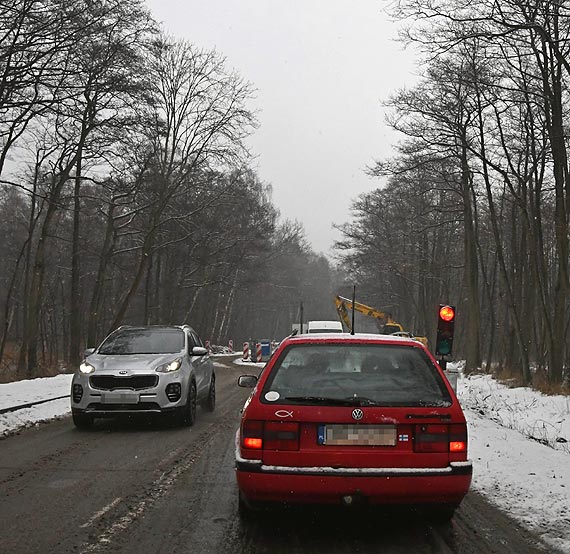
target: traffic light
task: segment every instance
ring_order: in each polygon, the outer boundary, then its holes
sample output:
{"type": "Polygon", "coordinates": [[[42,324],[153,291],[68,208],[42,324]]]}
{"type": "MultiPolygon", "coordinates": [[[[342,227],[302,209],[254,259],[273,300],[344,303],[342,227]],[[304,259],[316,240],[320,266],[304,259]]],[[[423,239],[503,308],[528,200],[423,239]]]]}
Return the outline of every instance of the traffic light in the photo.
{"type": "Polygon", "coordinates": [[[455,314],[455,307],[447,305],[440,305],[438,315],[437,336],[435,354],[442,356],[447,356],[452,354],[455,314]]]}

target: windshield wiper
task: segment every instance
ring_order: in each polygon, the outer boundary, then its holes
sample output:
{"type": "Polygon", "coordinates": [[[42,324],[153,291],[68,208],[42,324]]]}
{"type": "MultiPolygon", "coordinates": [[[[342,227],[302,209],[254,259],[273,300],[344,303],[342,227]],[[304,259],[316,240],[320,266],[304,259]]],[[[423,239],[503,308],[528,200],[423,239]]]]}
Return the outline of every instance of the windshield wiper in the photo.
{"type": "Polygon", "coordinates": [[[375,406],[380,405],[379,403],[366,397],[356,396],[345,398],[336,398],[317,396],[293,396],[291,397],[285,397],[284,400],[295,402],[308,402],[318,404],[340,406],[375,406]]]}
{"type": "Polygon", "coordinates": [[[351,405],[358,406],[379,406],[384,404],[370,398],[362,396],[358,396],[354,396],[346,399],[346,400],[351,402],[350,406],[351,405]]]}
{"type": "Polygon", "coordinates": [[[348,406],[353,405],[345,399],[317,396],[292,396],[290,397],[285,397],[284,399],[289,401],[296,402],[308,402],[318,404],[329,405],[348,406]]]}

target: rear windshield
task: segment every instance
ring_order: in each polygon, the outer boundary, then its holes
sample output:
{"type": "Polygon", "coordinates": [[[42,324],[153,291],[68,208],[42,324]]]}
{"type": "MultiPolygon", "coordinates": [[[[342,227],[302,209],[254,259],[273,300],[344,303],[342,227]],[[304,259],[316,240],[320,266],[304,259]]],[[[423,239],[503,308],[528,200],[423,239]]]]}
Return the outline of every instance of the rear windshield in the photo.
{"type": "Polygon", "coordinates": [[[184,349],[184,331],[176,329],[125,329],[114,333],[105,340],[98,350],[98,354],[113,355],[178,353],[184,349]]]}
{"type": "Polygon", "coordinates": [[[451,405],[451,398],[436,367],[422,349],[412,346],[336,344],[290,345],[280,356],[272,370],[262,392],[262,401],[297,404],[407,406],[423,406],[446,407],[451,405]]]}

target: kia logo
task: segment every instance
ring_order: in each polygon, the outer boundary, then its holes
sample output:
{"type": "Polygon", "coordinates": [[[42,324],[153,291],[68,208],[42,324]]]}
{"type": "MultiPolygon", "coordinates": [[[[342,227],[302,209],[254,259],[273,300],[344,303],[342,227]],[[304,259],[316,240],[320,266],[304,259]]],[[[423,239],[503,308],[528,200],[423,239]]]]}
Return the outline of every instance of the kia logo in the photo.
{"type": "Polygon", "coordinates": [[[128,372],[124,370],[122,370],[118,372],[120,373],[118,374],[122,375],[126,375],[128,372]]]}
{"type": "Polygon", "coordinates": [[[352,411],[352,416],[354,420],[360,420],[363,418],[364,414],[362,410],[358,408],[352,411]]]}

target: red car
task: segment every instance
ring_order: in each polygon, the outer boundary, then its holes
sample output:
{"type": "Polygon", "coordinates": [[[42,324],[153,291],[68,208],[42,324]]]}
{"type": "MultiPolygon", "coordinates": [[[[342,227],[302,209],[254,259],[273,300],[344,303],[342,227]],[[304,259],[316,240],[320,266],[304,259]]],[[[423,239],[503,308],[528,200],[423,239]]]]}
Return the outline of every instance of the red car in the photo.
{"type": "Polygon", "coordinates": [[[372,504],[402,504],[429,507],[431,514],[441,521],[451,517],[469,489],[473,464],[468,460],[466,420],[453,390],[435,359],[421,343],[412,339],[380,335],[316,334],[291,337],[283,341],[258,378],[249,374],[239,377],[240,386],[255,387],[244,407],[240,428],[236,435],[236,468],[241,510],[247,512],[269,502],[355,505],[364,502],[372,504]]]}

